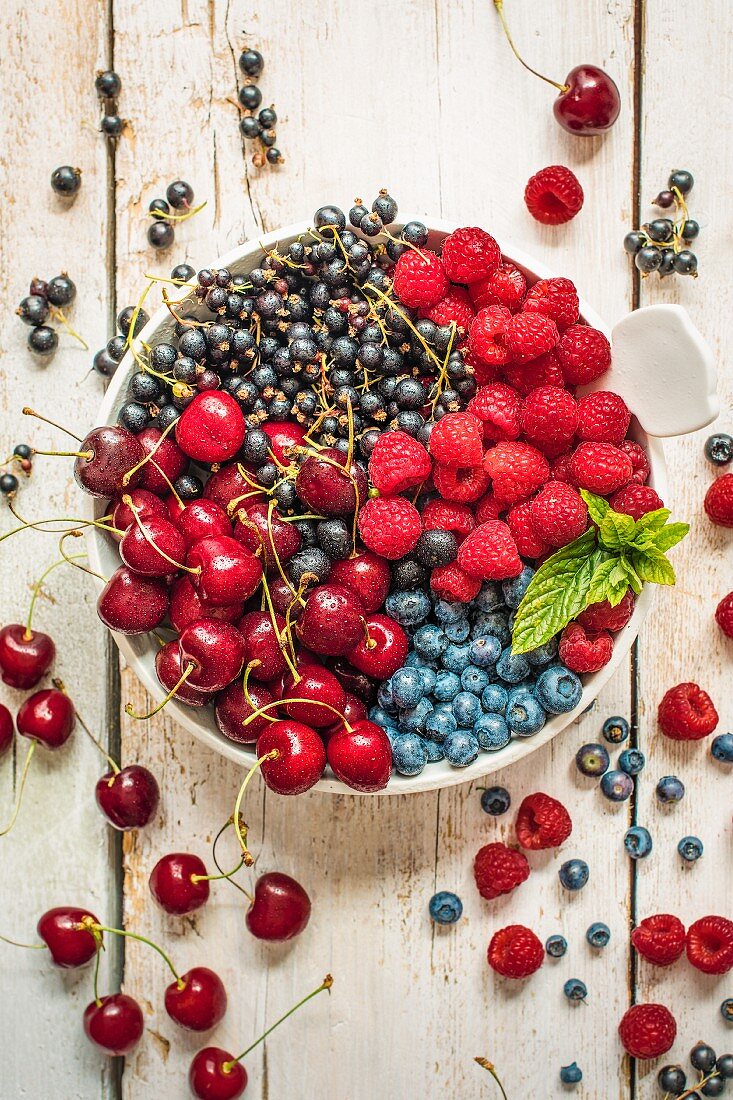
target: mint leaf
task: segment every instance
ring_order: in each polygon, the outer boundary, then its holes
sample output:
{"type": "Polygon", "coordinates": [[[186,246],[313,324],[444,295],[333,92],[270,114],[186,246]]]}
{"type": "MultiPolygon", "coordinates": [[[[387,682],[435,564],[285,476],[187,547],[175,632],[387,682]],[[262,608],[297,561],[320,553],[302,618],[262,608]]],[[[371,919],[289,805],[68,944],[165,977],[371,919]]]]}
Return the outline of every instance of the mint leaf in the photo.
{"type": "Polygon", "coordinates": [[[669,518],[671,514],[670,510],[666,508],[661,508],[644,514],[637,522],[637,532],[650,531],[656,531],[662,528],[669,518]]]}
{"type": "Polygon", "coordinates": [[[598,563],[596,556],[596,531],[591,529],[546,560],[533,577],[517,610],[513,630],[512,653],[520,654],[538,647],[551,639],[587,606],[591,580],[598,563]]]}
{"type": "Polygon", "coordinates": [[[617,550],[629,545],[634,537],[636,530],[636,524],[631,516],[613,511],[610,507],[599,527],[599,538],[602,545],[611,550],[617,550]]]}
{"type": "Polygon", "coordinates": [[[605,517],[611,510],[609,503],[603,498],[591,493],[587,490],[581,489],[580,494],[587,506],[590,518],[595,524],[600,525],[605,517]]]}
{"type": "Polygon", "coordinates": [[[654,542],[655,548],[664,553],[680,542],[686,535],[689,531],[690,525],[683,522],[678,522],[665,525],[656,535],[654,542]]]}
{"type": "Polygon", "coordinates": [[[588,605],[600,602],[606,599],[609,591],[612,587],[610,580],[610,575],[615,566],[616,562],[615,558],[609,558],[596,566],[592,576],[587,598],[588,600],[588,605]]]}
{"type": "Polygon", "coordinates": [[[662,551],[654,548],[648,551],[636,552],[633,556],[633,566],[641,581],[669,585],[675,584],[676,578],[673,567],[662,551]]]}
{"type": "Polygon", "coordinates": [[[619,559],[619,563],[625,574],[628,582],[637,596],[641,591],[643,586],[642,581],[635,569],[632,563],[626,555],[622,553],[619,559]]]}
{"type": "Polygon", "coordinates": [[[610,585],[607,593],[606,598],[610,606],[613,607],[617,606],[623,599],[627,592],[629,586],[625,578],[620,584],[614,585],[610,585]]]}

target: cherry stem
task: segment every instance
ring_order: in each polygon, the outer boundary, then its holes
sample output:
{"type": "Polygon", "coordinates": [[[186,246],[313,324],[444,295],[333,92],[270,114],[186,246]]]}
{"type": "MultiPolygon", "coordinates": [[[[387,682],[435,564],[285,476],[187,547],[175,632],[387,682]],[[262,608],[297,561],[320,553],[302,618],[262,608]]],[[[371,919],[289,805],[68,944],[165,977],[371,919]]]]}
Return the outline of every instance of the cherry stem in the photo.
{"type": "Polygon", "coordinates": [[[179,570],[194,574],[200,573],[200,569],[194,569],[176,561],[172,558],[164,551],[158,547],[152,537],[146,529],[143,521],[140,517],[140,513],[141,509],[136,506],[129,495],[122,496],[122,501],[132,512],[137,526],[146,542],[165,560],[179,570]]]}
{"type": "Polygon", "coordinates": [[[365,639],[365,645],[368,650],[372,650],[376,647],[377,643],[370,635],[368,623],[365,617],[361,617],[361,621],[365,639]]]}
{"type": "MultiPolygon", "coordinates": [[[[301,677],[297,669],[295,662],[287,651],[288,645],[283,643],[283,637],[277,625],[276,614],[264,572],[263,573],[261,583],[273,629],[277,637],[280,650],[296,683],[300,681],[301,677]]],[[[294,644],[291,637],[288,637],[288,641],[294,652],[294,644]]]]}
{"type": "Polygon", "coordinates": [[[568,85],[561,84],[542,74],[527,64],[518,52],[509,31],[503,8],[503,0],[493,0],[496,9],[500,19],[505,36],[516,58],[529,72],[558,89],[562,94],[568,91],[568,85]]]}
{"type": "Polygon", "coordinates": [[[497,1074],[494,1065],[484,1057],[475,1057],[474,1061],[480,1066],[489,1072],[498,1085],[502,1095],[503,1100],[507,1100],[507,1095],[502,1083],[497,1074]]]}
{"type": "Polygon", "coordinates": [[[36,944],[28,944],[17,941],[5,936],[0,935],[0,941],[15,947],[27,949],[46,949],[47,947],[46,943],[36,944]]]}
{"type": "Polygon", "coordinates": [[[83,440],[70,430],[41,414],[26,405],[22,410],[23,415],[34,417],[56,428],[81,443],[83,440]]]}
{"type": "Polygon", "coordinates": [[[239,1062],[262,1042],[279,1026],[306,1003],[323,991],[330,991],[333,984],[333,977],[328,973],[319,986],[301,1000],[267,1029],[262,1035],[231,1062],[223,1063],[222,1070],[227,1073],[231,1071],[235,1062],[239,1062]]]}
{"type": "Polygon", "coordinates": [[[67,529],[45,530],[45,526],[50,523],[69,522],[81,527],[95,526],[102,530],[121,536],[125,533],[108,522],[112,517],[111,513],[96,520],[86,520],[76,517],[57,517],[44,520],[26,521],[13,503],[9,501],[8,507],[15,518],[19,520],[22,526],[6,533],[0,537],[0,541],[9,536],[22,530],[29,528],[41,531],[42,533],[63,534],[67,529]]]}
{"type": "Polygon", "coordinates": [[[126,472],[122,479],[123,486],[128,485],[130,480],[135,473],[152,459],[154,455],[160,447],[167,436],[177,424],[179,417],[176,417],[163,431],[153,447],[145,455],[139,462],[126,472]]]}
{"type": "Polygon", "coordinates": [[[0,832],[0,837],[7,835],[13,827],[17,819],[20,808],[30,766],[38,742],[33,738],[28,749],[23,766],[17,790],[16,800],[12,815],[8,823],[0,832]]]}
{"type": "Polygon", "coordinates": [[[231,880],[233,875],[237,873],[245,864],[245,859],[243,855],[236,866],[230,872],[221,872],[215,875],[202,875],[194,874],[190,876],[192,882],[197,883],[201,881],[231,880]]]}
{"type": "MultiPolygon", "coordinates": [[[[101,743],[93,733],[74,705],[75,717],[91,741],[105,758],[109,764],[112,770],[114,775],[119,774],[121,769],[112,757],[108,755],[101,743]]],[[[59,678],[53,678],[52,683],[55,688],[60,691],[68,697],[68,691],[63,681],[59,678]]],[[[109,781],[111,786],[112,780],[109,781]]]]}
{"type": "Polygon", "coordinates": [[[83,918],[82,923],[91,931],[98,934],[103,932],[117,935],[123,937],[132,939],[145,944],[150,947],[158,953],[167,965],[181,988],[183,984],[180,977],[171,960],[164,950],[153,941],[139,934],[134,933],[130,931],[107,926],[91,921],[87,918],[83,918]]]}
{"type": "MultiPolygon", "coordinates": [[[[262,661],[255,659],[248,663],[245,669],[242,684],[242,688],[245,699],[253,711],[257,709],[255,703],[250,696],[248,688],[248,684],[251,673],[253,669],[260,667],[262,661]]],[[[265,716],[270,721],[277,721],[277,719],[270,718],[269,716],[265,716]]]]}
{"type": "Polygon", "coordinates": [[[101,953],[104,948],[101,939],[101,937],[90,928],[95,939],[97,945],[93,985],[93,989],[94,999],[97,1007],[101,1007],[101,1002],[98,992],[98,983],[101,958],[101,953]]]}
{"type": "Polygon", "coordinates": [[[89,345],[84,339],[71,325],[62,310],[57,307],[50,307],[51,316],[60,322],[69,334],[78,341],[85,350],[89,350],[89,345]]]}
{"type": "Polygon", "coordinates": [[[149,712],[141,715],[136,713],[133,708],[131,703],[127,703],[125,707],[125,712],[128,716],[137,720],[148,720],[161,711],[174,696],[178,690],[185,682],[196,667],[195,663],[189,662],[185,670],[182,674],[177,682],[162,701],[153,709],[149,712]]]}
{"type": "Polygon", "coordinates": [[[151,458],[151,464],[160,475],[166,483],[168,487],[181,509],[185,508],[185,504],[179,494],[163,469],[151,458]]]}
{"type": "MultiPolygon", "coordinates": [[[[296,593],[292,583],[287,576],[284,570],[276,548],[272,527],[272,515],[276,505],[276,500],[270,499],[268,506],[268,514],[267,521],[270,546],[275,563],[282,580],[290,589],[293,594],[296,593]]],[[[289,640],[294,660],[295,659],[294,644],[289,636],[289,640]]]]}
{"type": "MultiPolygon", "coordinates": [[[[30,640],[32,636],[32,620],[34,609],[44,581],[49,574],[57,567],[67,562],[67,558],[63,557],[50,565],[37,580],[33,587],[33,592],[26,621],[26,628],[23,636],[26,641],[30,640]]],[[[68,557],[79,558],[86,557],[86,553],[77,555],[71,555],[68,557]]]]}
{"type": "Polygon", "coordinates": [[[239,790],[235,803],[233,818],[235,829],[243,854],[243,861],[246,866],[251,866],[255,861],[247,846],[247,838],[241,827],[240,816],[240,809],[245,791],[254,774],[266,761],[276,759],[281,755],[278,749],[272,749],[257,760],[248,772],[239,790]]]}
{"type": "Polygon", "coordinates": [[[106,584],[108,579],[97,572],[79,564],[75,559],[86,556],[85,554],[79,555],[66,555],[63,545],[64,541],[69,537],[84,537],[82,531],[78,530],[71,530],[64,533],[59,541],[58,549],[62,556],[62,560],[83,572],[97,579],[106,584]]]}
{"type": "Polygon", "coordinates": [[[94,456],[94,451],[56,451],[40,450],[33,447],[32,452],[35,455],[62,457],[68,457],[83,458],[90,461],[94,456]]]}
{"type": "MultiPolygon", "coordinates": [[[[230,877],[224,873],[216,854],[216,848],[219,841],[223,834],[234,822],[233,817],[221,827],[213,841],[212,848],[212,859],[219,872],[222,879],[226,879],[229,883],[245,895],[252,904],[254,900],[253,895],[230,877]]],[[[246,824],[242,822],[241,827],[246,838],[246,824]]]]}
{"type": "Polygon", "coordinates": [[[189,208],[186,213],[181,215],[168,213],[159,211],[148,211],[148,215],[158,220],[163,220],[171,222],[180,222],[186,220],[202,210],[207,204],[207,200],[205,200],[197,206],[189,208]]]}
{"type": "Polygon", "coordinates": [[[352,733],[353,729],[346,717],[333,706],[318,699],[312,699],[284,697],[266,704],[245,718],[242,724],[246,726],[252,722],[257,716],[265,716],[265,712],[277,707],[287,708],[290,704],[297,703],[323,707],[331,712],[343,721],[345,727],[348,733],[352,733]]]}

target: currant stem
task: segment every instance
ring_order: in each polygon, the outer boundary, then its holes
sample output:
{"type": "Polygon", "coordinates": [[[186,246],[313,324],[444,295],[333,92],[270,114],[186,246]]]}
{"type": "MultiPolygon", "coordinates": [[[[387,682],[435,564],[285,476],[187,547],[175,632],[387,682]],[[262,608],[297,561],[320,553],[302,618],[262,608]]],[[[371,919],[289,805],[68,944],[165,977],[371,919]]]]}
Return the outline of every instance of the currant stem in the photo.
{"type": "Polygon", "coordinates": [[[207,200],[205,200],[197,206],[191,208],[184,214],[180,215],[156,211],[148,211],[149,216],[153,217],[157,220],[163,220],[171,222],[180,222],[186,220],[202,210],[207,204],[207,200]]]}
{"type": "MultiPolygon", "coordinates": [[[[108,755],[101,743],[92,732],[90,728],[74,706],[75,717],[89,738],[108,762],[112,770],[114,775],[119,774],[121,769],[114,759],[108,755]]],[[[68,692],[64,683],[60,678],[53,678],[52,683],[55,688],[68,696],[68,692]]]]}
{"type": "MultiPolygon", "coordinates": [[[[67,562],[68,558],[61,558],[50,565],[41,575],[35,583],[33,587],[33,592],[26,621],[26,628],[23,636],[26,641],[30,640],[32,636],[32,620],[34,609],[44,581],[49,574],[57,567],[67,562]]],[[[69,555],[74,558],[81,558],[86,557],[86,554],[69,555]]]]}
{"type": "Polygon", "coordinates": [[[505,36],[516,58],[529,72],[555,87],[559,92],[564,93],[568,91],[568,86],[557,82],[540,73],[527,64],[518,52],[511,36],[504,13],[503,6],[503,0],[493,0],[496,9],[500,19],[505,36]]]}
{"type": "Polygon", "coordinates": [[[68,429],[25,405],[22,410],[23,415],[34,417],[56,428],[81,443],[82,439],[68,429]]]}
{"type": "Polygon", "coordinates": [[[107,926],[94,922],[90,923],[83,921],[90,931],[98,933],[104,932],[135,940],[145,944],[150,947],[158,953],[167,965],[177,982],[181,985],[181,979],[171,960],[164,950],[153,941],[141,935],[125,930],[107,926]]]}
{"type": "Polygon", "coordinates": [[[0,935],[0,941],[15,947],[27,949],[47,949],[47,945],[45,943],[37,944],[28,944],[16,941],[6,936],[0,935]]]}
{"type": "Polygon", "coordinates": [[[16,800],[12,815],[9,822],[0,832],[0,837],[7,835],[13,827],[17,819],[21,804],[24,790],[31,762],[38,742],[33,738],[28,749],[23,766],[17,790],[16,800]]]}
{"type": "Polygon", "coordinates": [[[125,712],[128,716],[137,720],[148,720],[161,711],[174,696],[178,690],[185,682],[190,675],[196,668],[195,664],[189,662],[185,670],[177,682],[162,701],[151,711],[142,715],[135,713],[131,703],[127,703],[125,707],[125,712]]]}
{"type": "Polygon", "coordinates": [[[474,1061],[480,1066],[489,1072],[498,1085],[504,1100],[508,1100],[504,1087],[497,1074],[494,1065],[484,1057],[475,1057],[474,1061]]]}
{"type": "Polygon", "coordinates": [[[51,307],[50,312],[52,317],[60,322],[69,334],[78,341],[85,350],[89,350],[89,345],[84,339],[71,325],[62,310],[57,307],[51,307]]]}
{"type": "Polygon", "coordinates": [[[236,834],[243,852],[243,861],[247,866],[251,866],[254,860],[248,849],[246,836],[242,830],[240,822],[240,809],[245,791],[254,774],[266,761],[276,759],[281,755],[277,749],[272,749],[257,760],[248,772],[239,790],[235,803],[233,818],[236,834]]]}
{"type": "Polygon", "coordinates": [[[234,1062],[239,1062],[245,1057],[271,1034],[274,1030],[294,1013],[314,997],[324,991],[329,991],[333,984],[333,977],[328,973],[320,985],[300,1001],[274,1023],[253,1043],[247,1048],[230,1063],[224,1063],[222,1069],[226,1072],[231,1072],[234,1062]]]}

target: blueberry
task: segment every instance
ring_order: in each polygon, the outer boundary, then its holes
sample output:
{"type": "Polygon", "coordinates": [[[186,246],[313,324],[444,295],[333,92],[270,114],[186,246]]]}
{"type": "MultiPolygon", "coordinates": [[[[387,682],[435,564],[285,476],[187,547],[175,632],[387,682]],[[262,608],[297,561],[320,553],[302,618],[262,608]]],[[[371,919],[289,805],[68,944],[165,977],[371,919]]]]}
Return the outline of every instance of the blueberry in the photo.
{"type": "Polygon", "coordinates": [[[700,859],[703,854],[704,849],[703,842],[698,838],[694,836],[685,836],[679,842],[677,848],[679,854],[685,862],[693,863],[700,859]]]}
{"type": "Polygon", "coordinates": [[[510,690],[508,697],[506,719],[507,724],[511,732],[518,737],[528,737],[534,735],[544,726],[546,718],[545,712],[531,691],[521,686],[510,690]]]}
{"type": "Polygon", "coordinates": [[[440,670],[437,674],[436,683],[433,691],[433,695],[436,700],[443,702],[450,702],[461,689],[461,682],[459,676],[454,672],[447,670],[440,670]]]}
{"type": "Polygon", "coordinates": [[[716,1061],[716,1071],[725,1079],[733,1079],[733,1054],[728,1053],[718,1057],[716,1061]]]}
{"type": "Polygon", "coordinates": [[[392,755],[394,767],[399,774],[410,776],[419,774],[425,766],[428,756],[426,747],[422,739],[416,733],[403,733],[395,737],[392,743],[392,755]]]}
{"type": "Polygon", "coordinates": [[[431,898],[429,904],[429,910],[430,916],[434,922],[445,925],[454,923],[460,919],[463,909],[462,903],[456,894],[448,891],[440,891],[431,898]]]}
{"type": "Polygon", "coordinates": [[[503,651],[496,665],[496,673],[503,680],[508,683],[515,684],[526,678],[529,674],[530,669],[526,658],[522,655],[516,655],[512,653],[511,647],[507,647],[503,651]]]}
{"type": "Polygon", "coordinates": [[[397,708],[394,702],[391,687],[391,681],[386,681],[380,685],[377,694],[377,699],[378,705],[390,714],[396,714],[397,708]]]}
{"type": "Polygon", "coordinates": [[[501,685],[497,684],[488,684],[481,696],[482,709],[489,714],[503,715],[506,711],[508,702],[508,690],[501,685]]]}
{"type": "Polygon", "coordinates": [[[484,690],[489,684],[489,676],[485,670],[474,665],[470,665],[461,673],[461,682],[464,689],[476,695],[481,695],[484,690]]]}
{"type": "Polygon", "coordinates": [[[417,704],[413,707],[401,710],[398,725],[398,729],[413,732],[419,732],[424,726],[426,720],[433,709],[433,705],[427,698],[421,698],[417,704]]]}
{"type": "Polygon", "coordinates": [[[542,666],[548,664],[556,657],[558,648],[558,639],[555,637],[542,645],[525,653],[526,658],[532,666],[542,666]]]}
{"type": "Polygon", "coordinates": [[[444,743],[445,758],[453,767],[466,767],[475,761],[479,752],[479,743],[475,736],[468,729],[458,729],[455,733],[451,734],[444,743]]]}
{"type": "Polygon", "coordinates": [[[605,719],[602,729],[603,736],[606,741],[613,744],[619,744],[625,742],[629,736],[629,724],[627,720],[620,716],[613,716],[605,719]]]}
{"type": "Polygon", "coordinates": [[[644,768],[646,761],[644,753],[637,749],[632,748],[623,751],[619,756],[618,761],[619,768],[628,775],[634,776],[640,773],[644,768]]]}
{"type": "Polygon", "coordinates": [[[428,763],[436,763],[444,759],[445,755],[442,744],[441,744],[434,740],[423,738],[427,753],[428,763]]]}
{"type": "Polygon", "coordinates": [[[631,796],[634,787],[632,778],[624,772],[616,769],[608,770],[602,777],[600,785],[603,795],[611,801],[616,802],[626,801],[631,796]]]}
{"type": "Polygon", "coordinates": [[[553,665],[546,669],[539,677],[536,686],[536,693],[539,701],[546,711],[556,714],[565,713],[573,710],[580,702],[583,689],[581,681],[576,674],[560,665],[553,665]]]}
{"type": "Polygon", "coordinates": [[[592,947],[600,949],[606,947],[610,940],[611,935],[609,927],[604,922],[594,922],[588,928],[586,932],[586,940],[592,947]]]}
{"type": "Polygon", "coordinates": [[[633,826],[627,830],[624,839],[624,846],[629,856],[635,860],[646,858],[652,850],[653,845],[651,836],[649,832],[645,827],[639,826],[633,826]]]}
{"type": "Polygon", "coordinates": [[[672,1097],[681,1095],[685,1091],[686,1085],[686,1075],[682,1067],[678,1065],[667,1065],[660,1069],[657,1076],[657,1082],[661,1091],[672,1097]]]}
{"type": "Polygon", "coordinates": [[[498,639],[494,636],[487,635],[474,638],[470,644],[469,653],[470,658],[473,664],[481,668],[493,667],[501,654],[501,644],[498,639]]]}
{"type": "Polygon", "coordinates": [[[675,776],[664,776],[659,779],[655,789],[656,796],[659,802],[663,804],[671,804],[681,801],[685,793],[685,787],[681,780],[675,776]]]}
{"type": "Polygon", "coordinates": [[[429,623],[419,628],[413,638],[413,644],[417,652],[430,659],[438,659],[446,649],[449,643],[443,630],[435,624],[429,623]]]}
{"type": "Polygon", "coordinates": [[[402,626],[415,626],[425,620],[431,612],[431,604],[429,598],[423,591],[416,591],[394,592],[387,596],[385,603],[385,608],[388,614],[402,626]]]}
{"type": "Polygon", "coordinates": [[[707,460],[715,465],[721,466],[729,464],[733,459],[733,438],[730,434],[721,432],[711,435],[706,441],[704,447],[704,453],[707,460]]]}
{"type": "Polygon", "coordinates": [[[442,655],[441,662],[444,668],[458,675],[460,675],[469,664],[469,646],[465,644],[450,643],[442,655]]]}
{"type": "Polygon", "coordinates": [[[437,679],[437,674],[435,669],[424,664],[415,665],[420,675],[426,696],[433,692],[437,679]]]}
{"type": "Polygon", "coordinates": [[[711,754],[715,760],[728,764],[733,764],[733,734],[727,733],[716,736],[711,743],[711,754]]]}
{"type": "Polygon", "coordinates": [[[560,1072],[560,1080],[562,1084],[569,1085],[573,1085],[577,1084],[581,1081],[583,1076],[582,1071],[574,1061],[570,1065],[561,1067],[560,1072]]]}
{"type": "Polygon", "coordinates": [[[461,691],[455,697],[452,704],[452,709],[458,725],[464,729],[473,727],[481,713],[480,701],[476,695],[468,691],[461,691]]]}
{"type": "Polygon", "coordinates": [[[561,885],[566,889],[570,891],[579,891],[587,884],[589,876],[589,868],[587,863],[580,859],[575,858],[564,862],[559,869],[558,875],[561,885]]]}
{"type": "Polygon", "coordinates": [[[508,580],[503,581],[502,586],[502,591],[506,605],[511,608],[517,609],[534,575],[535,570],[526,565],[518,577],[508,580]]]}
{"type": "Polygon", "coordinates": [[[607,771],[610,763],[609,755],[604,746],[599,743],[588,743],[583,745],[578,749],[575,759],[577,768],[583,775],[596,777],[601,776],[607,771]]]}
{"type": "Polygon", "coordinates": [[[486,713],[479,718],[473,728],[473,732],[477,739],[481,750],[492,752],[503,748],[509,743],[511,736],[505,719],[499,714],[486,713]]]}
{"type": "Polygon", "coordinates": [[[465,605],[458,603],[453,603],[443,600],[439,600],[435,606],[434,612],[436,619],[440,622],[445,624],[457,621],[465,617],[465,605]]]}
{"type": "Polygon", "coordinates": [[[396,670],[391,679],[391,692],[393,701],[398,707],[407,708],[416,706],[424,696],[424,691],[422,679],[418,670],[413,668],[404,668],[396,670]]]}
{"type": "MultiPolygon", "coordinates": [[[[733,1023],[733,998],[727,998],[720,1004],[720,1012],[724,1020],[729,1023],[733,1023]]],[[[733,1057],[733,1056],[725,1056],[728,1057],[733,1057]]]]}
{"type": "Polygon", "coordinates": [[[499,816],[507,812],[511,804],[511,798],[509,792],[503,787],[497,786],[483,789],[481,796],[481,807],[485,812],[494,816],[499,816]]]}
{"type": "Polygon", "coordinates": [[[383,728],[395,727],[395,719],[386,712],[383,708],[377,706],[371,708],[368,713],[368,719],[383,728]]]}
{"type": "Polygon", "coordinates": [[[576,978],[571,978],[564,983],[563,992],[567,999],[574,1002],[583,1002],[587,997],[587,988],[584,982],[576,978]]]}
{"type": "Polygon", "coordinates": [[[463,643],[468,640],[470,633],[470,625],[467,619],[461,619],[449,624],[444,625],[444,632],[449,641],[455,643],[463,643]]]}
{"type": "Polygon", "coordinates": [[[713,1048],[708,1044],[699,1042],[690,1050],[689,1059],[692,1066],[704,1073],[709,1073],[715,1065],[716,1059],[716,1054],[713,1048]]]}
{"type": "Polygon", "coordinates": [[[557,934],[549,936],[545,943],[545,950],[548,956],[555,958],[559,958],[564,956],[567,950],[567,942],[564,936],[557,934]]]}

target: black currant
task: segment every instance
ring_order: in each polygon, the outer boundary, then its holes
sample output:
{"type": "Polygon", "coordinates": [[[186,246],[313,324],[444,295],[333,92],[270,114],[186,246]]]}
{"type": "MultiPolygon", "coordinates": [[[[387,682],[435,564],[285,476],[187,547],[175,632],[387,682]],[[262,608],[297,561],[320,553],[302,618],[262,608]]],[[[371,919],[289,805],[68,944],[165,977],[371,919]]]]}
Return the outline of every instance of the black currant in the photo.
{"type": "Polygon", "coordinates": [[[190,264],[182,263],[172,269],[170,277],[175,281],[188,282],[192,281],[195,277],[196,273],[194,268],[190,264]]]}
{"type": "Polygon", "coordinates": [[[19,486],[18,478],[14,475],[9,473],[5,473],[0,476],[0,493],[6,496],[11,496],[15,494],[19,486]]]}
{"type": "Polygon", "coordinates": [[[53,305],[58,307],[62,307],[69,304],[76,297],[76,286],[66,273],[62,274],[51,279],[47,284],[46,293],[47,300],[53,305]]]}
{"type": "Polygon", "coordinates": [[[75,195],[81,187],[81,169],[66,165],[56,168],[51,175],[51,184],[52,188],[56,193],[65,197],[69,197],[75,195]]]}
{"type": "Polygon", "coordinates": [[[185,501],[189,501],[197,499],[201,497],[203,493],[203,483],[200,478],[189,473],[178,476],[173,484],[178,496],[185,501]]]}
{"type": "Polygon", "coordinates": [[[190,207],[193,202],[194,194],[192,187],[186,181],[180,180],[176,180],[169,184],[166,190],[166,198],[171,207],[178,209],[186,209],[190,207]]]}
{"type": "Polygon", "coordinates": [[[656,270],[660,267],[662,256],[660,250],[651,245],[645,245],[635,254],[635,264],[638,270],[644,274],[648,274],[656,270]]]}
{"type": "Polygon", "coordinates": [[[98,71],[95,80],[95,88],[100,98],[107,99],[114,99],[118,97],[121,90],[121,80],[118,74],[112,70],[98,71]]]}
{"type": "Polygon", "coordinates": [[[704,452],[706,459],[714,465],[723,466],[729,464],[733,459],[733,436],[726,433],[720,432],[712,435],[706,440],[704,447],[704,452]]]}
{"type": "MultiPolygon", "coordinates": [[[[135,306],[127,306],[118,314],[117,321],[117,326],[123,337],[127,338],[129,334],[132,321],[136,308],[135,306]]],[[[132,335],[137,337],[149,320],[149,316],[145,310],[141,308],[138,311],[135,323],[135,329],[132,335]]]]}
{"type": "Polygon", "coordinates": [[[262,93],[258,86],[251,84],[245,84],[239,90],[238,96],[240,104],[247,110],[256,110],[260,105],[262,101],[262,93]]]}
{"type": "Polygon", "coordinates": [[[257,77],[261,74],[264,66],[264,60],[262,55],[259,51],[249,48],[242,52],[239,58],[239,65],[240,69],[246,76],[257,77]]]}
{"type": "Polygon", "coordinates": [[[55,352],[58,345],[58,335],[55,330],[45,325],[40,325],[31,329],[28,335],[28,346],[33,352],[42,357],[46,357],[50,356],[55,352]]]}
{"type": "Polygon", "coordinates": [[[258,119],[250,115],[246,115],[241,118],[239,123],[241,132],[246,139],[251,140],[259,137],[262,131],[262,126],[258,119]]]}
{"type": "Polygon", "coordinates": [[[687,195],[692,189],[694,182],[692,174],[686,170],[673,170],[669,176],[668,185],[671,190],[677,189],[683,195],[687,195]]]}
{"type": "Polygon", "coordinates": [[[164,221],[154,221],[147,229],[147,237],[149,244],[157,250],[161,250],[169,248],[173,244],[175,237],[175,233],[173,225],[164,221]]]}
{"type": "Polygon", "coordinates": [[[391,197],[386,189],[381,189],[377,197],[372,204],[372,211],[378,215],[384,225],[388,225],[395,221],[398,211],[398,207],[396,201],[391,197]]]}
{"type": "Polygon", "coordinates": [[[674,270],[678,274],[694,276],[697,271],[698,263],[696,255],[688,249],[685,249],[676,254],[674,261],[674,270]]]}
{"type": "Polygon", "coordinates": [[[124,128],[124,122],[118,115],[104,115],[101,121],[101,131],[106,136],[115,139],[120,136],[124,128]]]}
{"type": "Polygon", "coordinates": [[[170,214],[170,206],[164,199],[156,198],[151,201],[148,208],[149,212],[157,219],[164,215],[170,214]]]}
{"type": "Polygon", "coordinates": [[[47,318],[49,313],[49,305],[45,298],[38,295],[30,295],[20,301],[16,313],[24,323],[33,327],[43,324],[47,318]]]}

